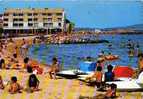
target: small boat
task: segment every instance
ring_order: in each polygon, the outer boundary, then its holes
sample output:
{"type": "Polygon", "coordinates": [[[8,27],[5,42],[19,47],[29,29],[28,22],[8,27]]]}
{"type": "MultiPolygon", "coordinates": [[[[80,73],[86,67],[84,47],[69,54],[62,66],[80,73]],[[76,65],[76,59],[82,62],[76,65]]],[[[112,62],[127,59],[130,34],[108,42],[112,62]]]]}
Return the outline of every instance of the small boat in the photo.
{"type": "Polygon", "coordinates": [[[117,55],[106,55],[101,57],[100,55],[97,60],[102,61],[113,61],[119,59],[119,56],[117,55]]]}
{"type": "Polygon", "coordinates": [[[125,67],[124,69],[121,73],[121,69],[123,69],[121,66],[121,68],[119,67],[116,68],[120,69],[120,72],[118,72],[119,75],[117,76],[121,77],[119,76],[123,76],[125,77],[118,78],[122,81],[118,81],[106,82],[106,84],[112,84],[113,83],[117,85],[117,90],[122,91],[134,91],[143,90],[143,72],[140,73],[137,79],[132,79],[131,77],[133,72],[129,67],[125,67]],[[126,75],[124,74],[123,73],[124,70],[124,73],[126,73],[126,75]]]}
{"type": "Polygon", "coordinates": [[[107,55],[106,57],[105,55],[105,60],[110,61],[116,60],[120,58],[119,57],[118,55],[107,55]]]}
{"type": "Polygon", "coordinates": [[[138,77],[137,79],[128,78],[121,80],[123,81],[118,81],[106,82],[106,84],[112,84],[113,83],[117,85],[117,90],[120,91],[134,91],[143,90],[143,72],[141,72],[138,77]]]}
{"type": "Polygon", "coordinates": [[[59,72],[55,75],[59,76],[70,79],[74,79],[78,77],[75,70],[64,70],[59,72]]]}
{"type": "Polygon", "coordinates": [[[79,75],[87,75],[91,73],[92,72],[86,72],[79,70],[64,70],[59,72],[55,75],[63,77],[70,79],[74,79],[79,77],[79,75]]]}
{"type": "Polygon", "coordinates": [[[58,76],[60,76],[71,79],[78,78],[79,76],[77,75],[87,75],[95,71],[96,65],[96,63],[91,61],[82,61],[84,62],[80,62],[79,65],[79,69],[77,70],[78,69],[74,70],[65,70],[61,71],[56,74],[58,76]]]}

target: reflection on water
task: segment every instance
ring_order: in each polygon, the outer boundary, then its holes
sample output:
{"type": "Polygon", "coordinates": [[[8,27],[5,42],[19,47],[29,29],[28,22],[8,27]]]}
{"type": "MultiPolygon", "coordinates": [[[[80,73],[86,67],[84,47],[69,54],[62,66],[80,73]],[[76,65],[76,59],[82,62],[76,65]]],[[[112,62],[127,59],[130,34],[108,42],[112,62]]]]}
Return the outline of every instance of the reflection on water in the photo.
{"type": "Polygon", "coordinates": [[[44,63],[50,64],[51,62],[52,57],[56,56],[64,66],[66,68],[68,68],[70,66],[75,66],[76,69],[78,65],[81,60],[82,57],[86,57],[91,56],[89,57],[97,58],[99,53],[103,50],[104,52],[105,50],[105,54],[108,54],[110,52],[113,54],[119,55],[120,59],[116,61],[108,62],[106,63],[108,64],[110,63],[114,65],[130,65],[133,67],[137,67],[137,57],[129,57],[128,54],[129,49],[125,46],[127,43],[129,39],[136,44],[138,43],[140,46],[140,50],[142,50],[143,48],[143,35],[101,35],[100,34],[99,39],[103,39],[111,41],[108,45],[107,43],[97,44],[73,44],[63,45],[65,44],[57,45],[34,45],[30,48],[29,52],[29,56],[35,59],[37,59],[41,62],[46,62],[44,63]],[[112,46],[109,47],[109,44],[112,46]]]}

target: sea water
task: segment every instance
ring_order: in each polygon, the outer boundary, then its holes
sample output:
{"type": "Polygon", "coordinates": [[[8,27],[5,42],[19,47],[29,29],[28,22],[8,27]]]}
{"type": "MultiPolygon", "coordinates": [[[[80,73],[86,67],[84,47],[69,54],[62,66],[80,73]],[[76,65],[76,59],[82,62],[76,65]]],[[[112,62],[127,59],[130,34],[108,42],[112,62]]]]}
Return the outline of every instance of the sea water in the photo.
{"type": "MultiPolygon", "coordinates": [[[[138,64],[137,60],[137,56],[133,57],[129,57],[128,52],[129,50],[126,45],[128,41],[129,40],[130,40],[135,43],[135,47],[137,43],[138,43],[140,47],[138,48],[143,51],[143,34],[137,35],[131,34],[133,35],[100,35],[99,34],[98,39],[102,39],[107,40],[111,43],[107,43],[89,44],[49,44],[33,45],[29,50],[28,56],[32,58],[36,59],[40,62],[51,64],[52,59],[53,57],[57,57],[61,65],[64,66],[65,69],[74,68],[78,68],[81,61],[83,61],[82,58],[90,56],[96,60],[100,52],[104,50],[105,54],[111,53],[115,55],[119,55],[119,59],[114,61],[109,61],[105,63],[105,65],[110,64],[115,65],[130,66],[136,68],[137,68],[138,64]],[[109,47],[109,44],[113,46],[109,47]]],[[[91,36],[89,37],[92,39],[93,39],[91,36]]]]}

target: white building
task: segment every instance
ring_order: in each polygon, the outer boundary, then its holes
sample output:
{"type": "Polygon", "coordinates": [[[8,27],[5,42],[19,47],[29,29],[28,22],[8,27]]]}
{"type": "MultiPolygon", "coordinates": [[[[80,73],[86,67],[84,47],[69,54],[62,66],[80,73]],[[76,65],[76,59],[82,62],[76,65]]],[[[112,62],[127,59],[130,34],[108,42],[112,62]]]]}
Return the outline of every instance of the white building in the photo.
{"type": "Polygon", "coordinates": [[[23,33],[33,33],[37,32],[39,33],[41,29],[46,33],[49,33],[53,31],[63,31],[64,29],[65,12],[64,9],[51,9],[47,8],[43,9],[31,8],[33,9],[6,9],[4,13],[3,20],[3,26],[4,32],[12,34],[23,33]]]}

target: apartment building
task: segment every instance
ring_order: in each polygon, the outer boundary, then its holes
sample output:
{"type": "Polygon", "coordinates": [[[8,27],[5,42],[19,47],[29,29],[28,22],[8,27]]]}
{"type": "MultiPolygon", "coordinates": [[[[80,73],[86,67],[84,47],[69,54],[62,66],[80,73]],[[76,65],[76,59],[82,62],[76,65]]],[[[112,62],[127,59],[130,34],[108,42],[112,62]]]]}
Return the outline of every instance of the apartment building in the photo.
{"type": "Polygon", "coordinates": [[[47,33],[59,31],[63,31],[64,27],[65,13],[64,9],[55,9],[45,8],[41,9],[37,8],[30,8],[28,9],[6,9],[3,16],[3,28],[5,33],[17,34],[20,33],[29,33],[42,32],[38,30],[41,30],[47,33]]]}
{"type": "Polygon", "coordinates": [[[0,14],[0,28],[4,27],[3,26],[3,16],[4,15],[0,14]]]}

